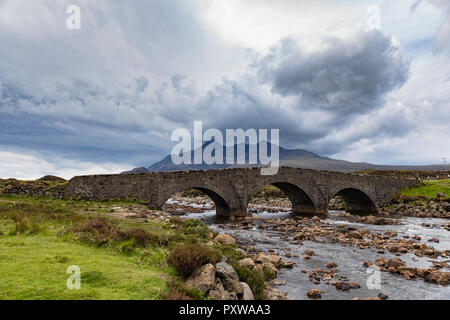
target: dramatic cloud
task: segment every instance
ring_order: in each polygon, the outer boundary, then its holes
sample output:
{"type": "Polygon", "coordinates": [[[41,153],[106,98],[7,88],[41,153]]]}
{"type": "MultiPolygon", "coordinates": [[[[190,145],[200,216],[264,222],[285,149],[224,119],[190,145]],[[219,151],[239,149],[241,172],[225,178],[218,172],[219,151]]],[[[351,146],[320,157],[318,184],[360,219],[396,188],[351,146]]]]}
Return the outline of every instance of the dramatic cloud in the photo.
{"type": "MultiPolygon", "coordinates": [[[[134,1],[124,5],[119,1],[77,1],[81,8],[82,30],[71,31],[66,28],[66,8],[72,1],[25,1],[3,0],[0,4],[0,143],[1,177],[35,177],[45,173],[53,173],[66,176],[85,173],[117,172],[127,168],[149,165],[165,156],[174,144],[169,138],[173,130],[182,127],[192,129],[194,120],[202,120],[205,128],[279,128],[282,146],[293,148],[305,148],[325,155],[360,161],[409,163],[414,160],[424,163],[438,162],[444,149],[450,150],[448,143],[439,141],[448,127],[450,70],[449,56],[436,51],[428,39],[435,39],[437,34],[447,34],[440,24],[431,30],[428,24],[418,27],[419,17],[437,18],[448,9],[445,2],[429,0],[426,7],[420,3],[410,15],[410,4],[395,3],[394,13],[403,12],[400,29],[363,32],[367,5],[345,1],[339,6],[332,6],[326,1],[247,2],[243,1],[166,1],[134,1]],[[263,24],[264,16],[270,12],[270,28],[263,24]],[[410,30],[421,29],[418,39],[410,30]],[[256,15],[246,20],[249,9],[256,15]]],[[[381,1],[382,17],[389,17],[389,1],[381,1]]],[[[395,25],[386,18],[386,26],[395,25]]]]}
{"type": "Polygon", "coordinates": [[[322,109],[348,113],[346,114],[361,113],[379,106],[383,101],[383,95],[389,92],[405,83],[408,73],[408,65],[404,60],[390,38],[383,35],[377,31],[371,32],[362,32],[349,39],[329,38],[324,39],[318,50],[308,51],[291,38],[283,40],[280,45],[271,48],[270,53],[258,60],[254,65],[258,73],[264,81],[271,84],[273,92],[283,95],[300,95],[303,108],[322,109]]]}

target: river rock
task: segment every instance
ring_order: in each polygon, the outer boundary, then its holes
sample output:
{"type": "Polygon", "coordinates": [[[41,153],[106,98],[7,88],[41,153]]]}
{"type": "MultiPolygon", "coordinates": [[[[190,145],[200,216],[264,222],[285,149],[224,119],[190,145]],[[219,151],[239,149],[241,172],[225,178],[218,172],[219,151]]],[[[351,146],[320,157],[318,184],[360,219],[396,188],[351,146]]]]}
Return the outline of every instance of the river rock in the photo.
{"type": "Polygon", "coordinates": [[[248,256],[247,252],[244,250],[240,248],[237,248],[236,251],[239,252],[244,256],[248,256]]]}
{"type": "Polygon", "coordinates": [[[357,239],[361,239],[363,238],[360,232],[356,230],[355,231],[351,231],[348,233],[348,237],[351,238],[357,239]]]}
{"type": "Polygon", "coordinates": [[[387,267],[390,268],[394,268],[396,270],[400,268],[404,268],[406,267],[406,263],[402,260],[399,258],[395,257],[390,259],[389,260],[387,263],[387,267]]]}
{"type": "Polygon", "coordinates": [[[293,268],[295,263],[290,261],[287,261],[283,260],[282,263],[282,267],[285,268],[291,269],[293,268]]]}
{"type": "Polygon", "coordinates": [[[435,270],[427,271],[424,276],[425,281],[442,285],[446,285],[450,284],[450,272],[443,272],[435,270]]]}
{"type": "Polygon", "coordinates": [[[258,271],[260,274],[265,275],[273,276],[273,278],[277,278],[276,277],[278,270],[274,265],[267,261],[261,264],[256,264],[254,270],[258,271]]]}
{"type": "Polygon", "coordinates": [[[255,299],[253,294],[250,288],[247,283],[243,282],[240,282],[241,285],[243,290],[242,296],[242,300],[253,300],[255,299]]]}
{"type": "Polygon", "coordinates": [[[215,273],[216,271],[213,265],[209,263],[203,266],[198,269],[187,279],[186,284],[188,287],[196,289],[204,293],[208,292],[209,290],[214,289],[215,285],[215,273]]]}
{"type": "Polygon", "coordinates": [[[239,280],[237,280],[230,278],[225,278],[224,280],[223,278],[223,283],[225,290],[226,290],[230,293],[234,293],[238,295],[242,294],[243,292],[243,288],[239,280]]]}
{"type": "Polygon", "coordinates": [[[231,300],[231,297],[229,293],[225,290],[223,285],[220,279],[216,278],[215,286],[216,287],[208,292],[208,297],[212,300],[231,300]]]}
{"type": "Polygon", "coordinates": [[[231,265],[224,261],[222,261],[216,264],[216,273],[219,278],[223,279],[230,278],[235,280],[239,280],[239,277],[231,265]]]}
{"type": "Polygon", "coordinates": [[[382,300],[387,300],[388,299],[388,295],[381,293],[379,293],[378,296],[379,299],[382,300]]]}
{"type": "Polygon", "coordinates": [[[245,258],[243,259],[238,261],[239,266],[244,267],[251,269],[253,269],[255,267],[255,263],[254,263],[253,259],[249,258],[245,258]]]}
{"type": "Polygon", "coordinates": [[[272,264],[277,267],[281,265],[281,258],[277,255],[271,254],[267,255],[263,252],[261,252],[256,255],[255,261],[261,263],[267,262],[272,264]]]}
{"type": "Polygon", "coordinates": [[[274,265],[275,267],[279,267],[280,266],[282,261],[281,259],[278,255],[270,254],[269,255],[265,255],[261,256],[261,258],[257,261],[264,263],[264,262],[268,262],[274,265]]]}
{"type": "Polygon", "coordinates": [[[219,243],[217,244],[228,245],[235,245],[236,243],[235,239],[232,237],[226,234],[220,234],[214,238],[214,242],[219,243]]]}
{"type": "Polygon", "coordinates": [[[308,297],[313,299],[317,299],[321,298],[321,293],[322,295],[323,291],[319,289],[312,289],[308,291],[307,294],[308,297]]]}
{"type": "Polygon", "coordinates": [[[376,257],[375,264],[376,265],[380,267],[384,267],[387,263],[386,259],[382,257],[378,257],[377,259],[376,257]]]}
{"type": "Polygon", "coordinates": [[[286,294],[281,292],[276,288],[272,287],[266,287],[264,290],[264,299],[271,300],[286,300],[286,294]]]}
{"type": "Polygon", "coordinates": [[[351,289],[351,286],[346,282],[340,281],[336,281],[332,283],[336,288],[337,289],[343,291],[347,291],[351,289]]]}

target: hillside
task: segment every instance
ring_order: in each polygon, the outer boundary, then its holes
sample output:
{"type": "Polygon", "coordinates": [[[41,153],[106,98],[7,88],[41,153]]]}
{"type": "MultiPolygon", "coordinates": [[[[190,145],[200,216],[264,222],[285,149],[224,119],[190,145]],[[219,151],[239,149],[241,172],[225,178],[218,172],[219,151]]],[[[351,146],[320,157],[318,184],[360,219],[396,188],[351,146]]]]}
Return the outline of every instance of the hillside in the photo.
{"type": "MultiPolygon", "coordinates": [[[[398,165],[379,165],[363,162],[352,162],[324,157],[303,149],[293,149],[291,150],[280,147],[279,150],[280,162],[280,166],[284,166],[300,168],[346,172],[351,172],[370,169],[381,170],[410,170],[433,171],[439,171],[447,169],[442,165],[426,165],[420,166],[398,165]]],[[[241,167],[246,165],[235,165],[221,164],[207,165],[206,163],[200,164],[189,164],[174,165],[169,154],[160,161],[148,167],[139,167],[122,173],[127,174],[134,173],[153,172],[195,170],[207,170],[235,167],[241,167]]],[[[245,147],[246,159],[248,159],[249,148],[247,144],[245,147]]],[[[224,160],[225,161],[226,151],[224,146],[223,150],[224,160]]],[[[236,154],[237,146],[235,146],[235,156],[236,154]]],[[[204,149],[207,144],[204,144],[202,148],[204,149]]],[[[260,163],[259,158],[257,163],[260,163]]]]}

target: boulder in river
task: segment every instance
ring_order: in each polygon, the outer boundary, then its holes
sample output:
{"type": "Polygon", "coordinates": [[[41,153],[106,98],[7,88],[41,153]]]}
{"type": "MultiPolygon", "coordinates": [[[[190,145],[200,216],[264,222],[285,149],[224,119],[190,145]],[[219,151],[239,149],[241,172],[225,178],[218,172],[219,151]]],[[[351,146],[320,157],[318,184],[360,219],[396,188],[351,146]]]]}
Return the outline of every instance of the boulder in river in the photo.
{"type": "Polygon", "coordinates": [[[319,289],[312,289],[308,291],[307,294],[308,297],[314,299],[320,299],[321,297],[321,293],[322,295],[323,291],[319,289]]]}
{"type": "Polygon", "coordinates": [[[228,245],[235,245],[236,243],[235,239],[232,237],[226,234],[220,234],[214,238],[214,242],[219,243],[217,244],[228,245]]]}
{"type": "Polygon", "coordinates": [[[253,268],[255,265],[254,261],[252,260],[254,259],[249,258],[245,258],[243,259],[238,261],[238,264],[243,267],[250,268],[248,269],[253,269],[253,268]]]}

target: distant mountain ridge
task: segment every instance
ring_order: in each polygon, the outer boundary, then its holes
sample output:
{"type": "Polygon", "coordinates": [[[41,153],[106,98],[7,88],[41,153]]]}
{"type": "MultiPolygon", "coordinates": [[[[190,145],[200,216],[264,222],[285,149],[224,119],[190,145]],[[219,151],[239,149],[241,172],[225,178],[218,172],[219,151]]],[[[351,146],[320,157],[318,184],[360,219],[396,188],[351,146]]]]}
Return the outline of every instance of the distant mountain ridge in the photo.
{"type": "MultiPolygon", "coordinates": [[[[386,170],[435,170],[433,171],[447,170],[443,165],[423,165],[419,166],[403,165],[378,165],[365,162],[353,162],[323,157],[309,151],[302,149],[285,149],[279,146],[279,152],[280,166],[310,169],[346,172],[350,172],[367,169],[386,170]]],[[[215,164],[209,165],[203,162],[202,164],[183,164],[177,165],[172,162],[171,155],[168,155],[161,160],[148,167],[141,167],[135,168],[129,171],[122,172],[122,174],[132,174],[150,172],[180,171],[193,170],[209,170],[227,168],[256,166],[260,166],[259,155],[258,158],[258,164],[252,165],[225,164],[226,151],[226,147],[223,145],[223,160],[224,164],[215,164]]],[[[245,155],[248,163],[249,145],[245,144],[245,155]]],[[[235,161],[237,157],[238,145],[234,145],[234,149],[235,161]]],[[[205,143],[202,147],[203,150],[209,143],[205,143]]],[[[268,148],[270,151],[272,147],[270,144],[268,148]]],[[[193,152],[190,151],[191,160],[193,152]]]]}

